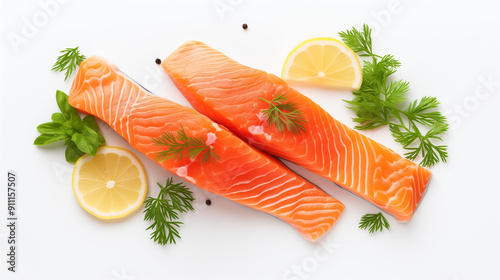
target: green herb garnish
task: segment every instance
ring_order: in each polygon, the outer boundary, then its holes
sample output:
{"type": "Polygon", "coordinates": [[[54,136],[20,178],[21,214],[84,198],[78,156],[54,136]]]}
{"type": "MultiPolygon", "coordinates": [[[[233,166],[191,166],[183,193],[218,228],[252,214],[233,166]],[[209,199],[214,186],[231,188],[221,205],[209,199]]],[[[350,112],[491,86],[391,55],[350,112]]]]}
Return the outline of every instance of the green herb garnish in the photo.
{"type": "Polygon", "coordinates": [[[171,132],[163,132],[161,136],[156,138],[152,138],[154,143],[159,146],[165,146],[169,149],[157,153],[155,161],[164,161],[170,159],[176,159],[181,160],[186,156],[192,159],[194,159],[201,155],[201,159],[200,160],[202,164],[210,162],[216,163],[220,158],[215,152],[213,146],[207,145],[205,139],[201,136],[199,137],[187,136],[184,129],[181,124],[181,127],[178,131],[176,136],[171,132]]]}
{"type": "Polygon", "coordinates": [[[145,200],[144,221],[154,221],[146,230],[153,230],[150,236],[154,241],[163,246],[167,244],[176,243],[176,238],[181,239],[178,230],[183,223],[178,221],[180,212],[181,213],[194,210],[191,203],[194,201],[193,193],[181,183],[174,184],[172,178],[168,178],[166,181],[165,187],[158,183],[157,183],[160,188],[160,191],[157,198],[149,197],[145,200]]]}
{"type": "Polygon", "coordinates": [[[285,129],[289,131],[293,134],[299,134],[306,131],[304,126],[307,122],[307,121],[302,112],[297,109],[297,104],[293,102],[287,101],[288,97],[283,94],[278,94],[270,101],[269,101],[261,97],[260,99],[268,103],[270,108],[262,111],[267,120],[268,124],[277,128],[281,132],[285,132],[285,129]]]}
{"type": "Polygon", "coordinates": [[[66,160],[72,164],[79,158],[85,154],[95,155],[99,146],[105,144],[105,139],[101,134],[98,126],[93,116],[89,115],[81,119],[76,109],[71,106],[68,102],[68,97],[63,91],[56,91],[56,100],[61,113],[53,113],[51,119],[53,121],[41,124],[36,129],[42,134],[34,140],[34,145],[40,146],[64,140],[67,147],[65,153],[66,160]]]}
{"type": "Polygon", "coordinates": [[[64,50],[60,51],[61,55],[57,59],[56,63],[53,66],[51,70],[61,72],[65,72],[65,82],[69,77],[77,68],[80,64],[86,57],[79,52],[78,47],[74,48],[67,48],[64,50]]]}
{"type": "Polygon", "coordinates": [[[361,219],[359,226],[359,228],[363,229],[367,229],[368,228],[369,233],[374,233],[372,232],[378,231],[382,232],[384,227],[388,230],[390,229],[390,226],[387,220],[380,211],[378,214],[365,214],[361,219]]]}
{"type": "Polygon", "coordinates": [[[365,24],[362,31],[354,29],[338,33],[346,45],[347,45],[360,56],[372,59],[364,61],[363,70],[363,81],[359,90],[353,91],[354,99],[347,102],[350,109],[354,110],[357,116],[353,120],[359,124],[354,128],[362,130],[366,130],[388,125],[391,132],[396,141],[402,144],[409,152],[405,153],[405,157],[410,160],[415,160],[419,154],[422,158],[421,165],[428,168],[440,161],[446,162],[447,155],[447,145],[438,145],[434,142],[442,141],[441,137],[448,129],[446,117],[436,110],[439,104],[437,98],[427,96],[409,103],[405,106],[407,98],[405,94],[409,91],[409,83],[402,80],[397,81],[389,80],[390,76],[396,72],[401,63],[391,55],[380,56],[373,53],[372,48],[371,29],[365,24]]]}

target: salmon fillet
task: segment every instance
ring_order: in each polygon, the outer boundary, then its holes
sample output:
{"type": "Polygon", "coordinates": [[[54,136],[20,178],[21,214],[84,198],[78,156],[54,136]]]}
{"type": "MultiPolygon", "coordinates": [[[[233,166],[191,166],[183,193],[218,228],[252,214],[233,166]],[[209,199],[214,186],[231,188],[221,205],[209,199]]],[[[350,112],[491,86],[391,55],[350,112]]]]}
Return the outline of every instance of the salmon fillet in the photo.
{"type": "Polygon", "coordinates": [[[69,95],[69,104],[84,112],[95,116],[106,122],[135,148],[170,172],[190,182],[199,187],[249,207],[272,215],[290,224],[307,239],[315,240],[333,226],[344,209],[344,205],[290,170],[275,158],[250,146],[225,128],[218,125],[193,109],[153,95],[125,75],[115,66],[98,57],[93,56],[83,61],[80,65],[69,95]],[[182,125],[187,136],[198,137],[202,136],[220,158],[219,162],[202,164],[198,158],[171,159],[163,161],[156,161],[157,152],[165,151],[166,147],[156,145],[153,140],[168,131],[176,135],[182,125]]]}
{"type": "Polygon", "coordinates": [[[331,115],[310,99],[287,85],[284,81],[274,75],[242,65],[203,43],[195,41],[188,41],[182,45],[163,61],[162,66],[167,72],[175,84],[195,109],[227,128],[261,150],[295,163],[334,182],[342,187],[367,200],[394,216],[399,221],[409,221],[416,209],[423,195],[431,176],[430,171],[402,157],[390,149],[353,130],[335,119],[331,115]],[[259,98],[271,100],[278,94],[285,94],[291,102],[295,102],[307,121],[305,133],[293,134],[289,131],[281,132],[267,123],[262,111],[269,108],[269,104],[259,98]]]}

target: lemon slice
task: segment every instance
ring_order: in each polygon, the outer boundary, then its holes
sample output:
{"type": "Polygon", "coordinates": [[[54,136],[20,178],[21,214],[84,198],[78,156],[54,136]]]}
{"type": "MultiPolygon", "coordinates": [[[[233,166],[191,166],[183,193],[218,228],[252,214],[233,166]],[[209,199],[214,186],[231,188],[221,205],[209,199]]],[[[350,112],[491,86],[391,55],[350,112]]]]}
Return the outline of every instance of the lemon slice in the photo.
{"type": "Polygon", "coordinates": [[[101,219],[114,219],[126,216],[141,206],[145,198],[147,191],[147,180],[144,168],[139,160],[134,154],[127,150],[119,147],[105,146],[98,149],[97,154],[94,156],[87,154],[83,156],[76,162],[72,180],[73,190],[78,201],[83,208],[91,214],[101,219]]]}
{"type": "Polygon", "coordinates": [[[346,45],[340,41],[332,38],[315,38],[306,41],[297,46],[288,56],[284,64],[282,72],[282,79],[296,81],[305,81],[329,87],[349,89],[355,90],[360,88],[362,81],[362,76],[361,67],[357,55],[346,45]]]}

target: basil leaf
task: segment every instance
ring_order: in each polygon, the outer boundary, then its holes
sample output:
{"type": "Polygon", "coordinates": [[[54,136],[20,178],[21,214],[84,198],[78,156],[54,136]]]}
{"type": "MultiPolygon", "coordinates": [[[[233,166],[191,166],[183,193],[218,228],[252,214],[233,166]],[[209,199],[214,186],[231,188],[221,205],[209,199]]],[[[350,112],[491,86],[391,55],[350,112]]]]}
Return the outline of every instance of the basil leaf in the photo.
{"type": "Polygon", "coordinates": [[[97,152],[97,150],[99,146],[100,141],[99,140],[99,134],[91,128],[85,125],[83,125],[83,129],[82,130],[83,134],[87,139],[90,144],[91,142],[91,152],[88,153],[92,155],[95,156],[97,152]]]}
{"type": "Polygon", "coordinates": [[[98,136],[96,132],[87,126],[83,126],[82,133],[77,132],[73,134],[72,139],[72,140],[80,150],[81,151],[92,155],[95,156],[99,143],[98,136]]]}
{"type": "Polygon", "coordinates": [[[82,122],[75,121],[66,121],[63,126],[65,133],[71,137],[74,133],[82,131],[81,130],[74,127],[81,123],[82,122]]]}
{"type": "Polygon", "coordinates": [[[67,162],[74,163],[82,156],[85,154],[85,153],[79,150],[79,149],[74,142],[70,141],[67,146],[66,150],[65,151],[65,157],[67,162]]]}
{"type": "Polygon", "coordinates": [[[90,115],[86,115],[82,120],[82,123],[97,132],[99,129],[98,125],[94,117],[90,115]]]}
{"type": "Polygon", "coordinates": [[[61,91],[56,91],[56,101],[61,113],[57,112],[51,115],[52,122],[43,123],[36,128],[41,134],[34,140],[34,145],[40,146],[63,140],[67,147],[65,153],[67,162],[74,162],[86,153],[95,155],[99,146],[105,144],[105,140],[100,131],[95,118],[91,116],[87,116],[82,120],[77,110],[68,103],[68,95],[61,91]]]}
{"type": "Polygon", "coordinates": [[[65,140],[66,136],[67,135],[61,134],[54,135],[52,134],[42,134],[36,138],[33,144],[39,146],[40,146],[52,143],[63,140],[65,140]]]}
{"type": "Polygon", "coordinates": [[[92,116],[88,115],[82,119],[82,123],[95,131],[98,135],[99,144],[101,145],[105,144],[105,140],[101,133],[98,125],[94,117],[92,116]]]}
{"type": "Polygon", "coordinates": [[[65,127],[65,131],[66,135],[69,135],[67,136],[72,137],[73,134],[78,132],[76,131],[78,130],[76,130],[72,127],[65,127]]]}
{"type": "Polygon", "coordinates": [[[66,120],[63,114],[59,113],[53,113],[51,117],[52,121],[56,123],[63,124],[67,121],[66,120]]]}
{"type": "Polygon", "coordinates": [[[98,134],[98,141],[100,146],[105,145],[106,143],[104,136],[99,132],[97,132],[98,134]]]}
{"type": "Polygon", "coordinates": [[[67,120],[80,120],[80,117],[77,110],[71,106],[68,102],[68,95],[61,91],[57,90],[56,95],[56,99],[58,106],[60,109],[62,113],[67,120]]]}
{"type": "Polygon", "coordinates": [[[68,121],[64,124],[64,128],[66,133],[71,136],[75,133],[78,132],[82,133],[83,123],[80,121],[82,120],[71,120],[73,121],[68,121]]]}
{"type": "Polygon", "coordinates": [[[37,131],[43,134],[52,134],[56,135],[63,134],[65,133],[62,125],[58,123],[52,122],[49,122],[41,124],[37,127],[37,131]]]}

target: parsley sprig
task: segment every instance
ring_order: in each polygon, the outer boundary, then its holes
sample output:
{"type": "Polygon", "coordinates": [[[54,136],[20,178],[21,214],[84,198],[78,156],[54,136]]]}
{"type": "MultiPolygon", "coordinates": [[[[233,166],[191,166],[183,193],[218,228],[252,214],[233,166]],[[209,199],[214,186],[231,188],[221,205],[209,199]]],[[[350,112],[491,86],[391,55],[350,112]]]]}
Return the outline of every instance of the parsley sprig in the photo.
{"type": "Polygon", "coordinates": [[[152,138],[154,143],[159,146],[166,146],[168,150],[157,152],[155,160],[160,161],[164,161],[170,159],[176,159],[181,160],[186,156],[192,159],[194,159],[200,156],[200,160],[202,164],[210,162],[215,163],[221,158],[215,153],[214,149],[211,145],[207,145],[205,139],[201,136],[199,137],[187,136],[182,125],[175,136],[172,132],[163,132],[162,135],[156,138],[152,138]]]}
{"type": "Polygon", "coordinates": [[[375,214],[366,214],[362,217],[360,222],[359,224],[359,228],[364,229],[368,229],[369,233],[374,233],[372,232],[378,231],[382,232],[384,227],[388,230],[390,229],[390,226],[387,220],[380,211],[379,213],[375,214]]]}
{"type": "Polygon", "coordinates": [[[183,223],[179,221],[179,213],[184,213],[188,211],[193,211],[194,209],[191,203],[195,200],[192,192],[181,183],[174,184],[172,178],[168,178],[164,187],[158,183],[160,190],[157,198],[149,197],[145,200],[144,221],[152,221],[152,224],[145,230],[153,230],[150,236],[154,241],[163,246],[167,244],[176,243],[176,240],[181,238],[178,230],[183,223]]]}
{"type": "Polygon", "coordinates": [[[429,167],[440,161],[446,162],[447,156],[447,146],[435,144],[439,141],[443,141],[441,137],[448,129],[446,117],[436,110],[440,104],[437,98],[426,96],[418,100],[414,100],[405,105],[407,99],[406,94],[409,90],[409,82],[402,80],[394,81],[389,77],[396,72],[401,63],[391,55],[380,56],[373,53],[372,46],[371,29],[365,24],[362,31],[353,28],[339,34],[343,41],[347,45],[360,56],[369,58],[364,63],[362,71],[363,81],[359,90],[353,91],[354,99],[350,101],[346,101],[351,109],[355,111],[356,117],[352,119],[359,124],[354,128],[362,130],[368,130],[387,125],[396,141],[402,144],[407,151],[404,156],[410,160],[415,160],[420,154],[422,159],[420,164],[425,167],[429,167]]]}
{"type": "Polygon", "coordinates": [[[302,112],[297,109],[297,104],[293,102],[288,101],[288,97],[283,94],[278,94],[270,101],[269,101],[261,97],[260,99],[268,103],[270,108],[262,111],[267,120],[268,124],[277,128],[281,132],[285,132],[285,129],[289,131],[293,134],[299,134],[306,131],[304,126],[307,122],[307,121],[302,112]]]}
{"type": "Polygon", "coordinates": [[[56,112],[51,116],[52,122],[43,123],[36,128],[40,134],[34,141],[34,145],[40,146],[60,141],[64,141],[66,145],[65,157],[68,162],[73,163],[86,153],[93,155],[96,154],[98,147],[105,144],[105,139],[101,134],[98,126],[93,116],[88,115],[81,119],[76,109],[71,106],[68,102],[68,97],[63,91],[56,91],[56,100],[61,113],[56,112]]]}
{"type": "Polygon", "coordinates": [[[61,55],[57,59],[56,63],[53,66],[51,70],[61,72],[65,72],[65,82],[69,77],[77,68],[80,64],[86,57],[79,52],[78,46],[74,48],[67,48],[64,50],[60,51],[61,55]]]}

